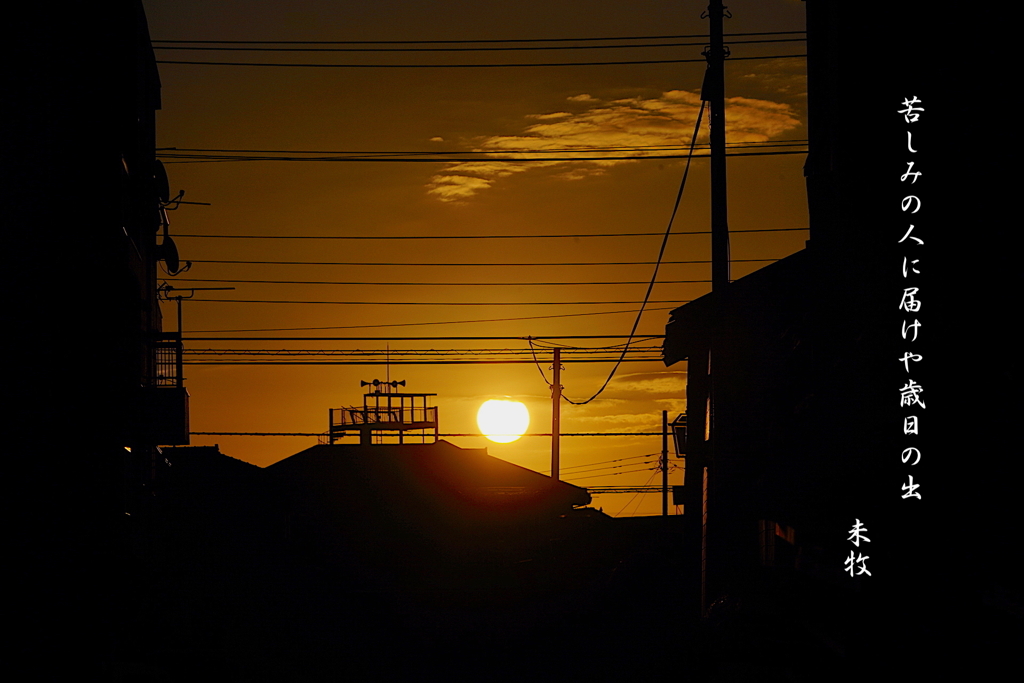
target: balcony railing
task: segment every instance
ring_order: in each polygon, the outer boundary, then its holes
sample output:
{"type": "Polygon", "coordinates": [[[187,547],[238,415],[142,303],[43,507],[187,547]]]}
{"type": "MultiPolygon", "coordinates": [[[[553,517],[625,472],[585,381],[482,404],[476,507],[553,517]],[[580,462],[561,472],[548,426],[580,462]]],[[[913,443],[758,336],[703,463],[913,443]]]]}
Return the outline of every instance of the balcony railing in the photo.
{"type": "Polygon", "coordinates": [[[184,384],[182,357],[183,348],[180,333],[158,333],[149,341],[149,376],[144,379],[138,398],[134,437],[137,442],[158,445],[187,445],[190,441],[189,414],[189,396],[184,384]]]}
{"type": "Polygon", "coordinates": [[[168,387],[183,388],[183,364],[182,360],[183,346],[179,333],[161,333],[151,344],[154,373],[151,379],[151,386],[160,387],[168,387]]]}
{"type": "Polygon", "coordinates": [[[394,429],[409,425],[437,424],[437,407],[407,407],[375,407],[331,409],[331,424],[332,430],[358,427],[362,425],[386,425],[394,429]]]}

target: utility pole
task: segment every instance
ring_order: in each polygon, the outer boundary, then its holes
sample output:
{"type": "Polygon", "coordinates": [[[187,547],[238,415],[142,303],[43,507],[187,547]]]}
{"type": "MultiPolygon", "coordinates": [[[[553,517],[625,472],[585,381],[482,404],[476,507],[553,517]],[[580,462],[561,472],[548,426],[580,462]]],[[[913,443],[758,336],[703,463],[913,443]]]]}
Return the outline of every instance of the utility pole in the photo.
{"type": "MultiPolygon", "coordinates": [[[[712,302],[710,340],[708,355],[708,408],[705,428],[708,447],[698,472],[692,473],[700,477],[701,498],[700,549],[700,614],[706,614],[707,608],[709,566],[708,535],[709,516],[715,514],[708,498],[713,495],[716,457],[720,452],[723,418],[723,406],[719,400],[721,395],[723,360],[722,355],[725,313],[725,298],[730,279],[730,264],[727,201],[725,91],[724,63],[730,52],[724,44],[724,18],[731,17],[721,0],[710,0],[705,16],[709,18],[710,44],[703,53],[708,63],[701,100],[709,102],[710,117],[711,173],[711,218],[712,302]]],[[[691,473],[688,467],[687,477],[690,481],[691,473]]]]}
{"type": "Polygon", "coordinates": [[[712,234],[712,291],[719,291],[729,283],[730,271],[729,237],[727,203],[726,135],[724,79],[724,60],[730,54],[724,43],[724,18],[729,15],[721,0],[711,0],[706,13],[710,21],[710,46],[703,52],[708,64],[701,98],[709,103],[710,115],[712,234]]]}
{"type": "Polygon", "coordinates": [[[662,410],[662,448],[661,459],[662,481],[662,515],[668,517],[668,482],[669,478],[668,473],[669,468],[668,455],[668,410],[662,410]]]}
{"type": "Polygon", "coordinates": [[[552,434],[551,457],[551,476],[555,481],[559,479],[560,416],[560,403],[561,395],[560,372],[561,368],[560,359],[560,349],[555,348],[554,352],[553,379],[551,387],[552,397],[552,434]]]}

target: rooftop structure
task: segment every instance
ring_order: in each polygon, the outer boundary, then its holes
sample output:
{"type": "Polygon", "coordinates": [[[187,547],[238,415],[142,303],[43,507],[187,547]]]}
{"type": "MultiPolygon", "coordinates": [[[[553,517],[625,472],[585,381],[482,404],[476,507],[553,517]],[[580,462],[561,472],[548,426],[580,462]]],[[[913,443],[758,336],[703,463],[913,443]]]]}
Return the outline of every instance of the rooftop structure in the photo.
{"type": "Polygon", "coordinates": [[[388,382],[375,379],[370,382],[362,381],[361,386],[373,386],[372,390],[364,395],[363,407],[330,408],[329,430],[326,435],[326,443],[335,444],[345,437],[358,434],[360,445],[371,445],[375,440],[379,444],[390,438],[399,444],[405,443],[407,437],[418,438],[421,443],[438,442],[438,417],[437,406],[428,406],[428,397],[437,395],[432,393],[401,393],[397,391],[399,386],[405,387],[405,380],[388,382]]]}

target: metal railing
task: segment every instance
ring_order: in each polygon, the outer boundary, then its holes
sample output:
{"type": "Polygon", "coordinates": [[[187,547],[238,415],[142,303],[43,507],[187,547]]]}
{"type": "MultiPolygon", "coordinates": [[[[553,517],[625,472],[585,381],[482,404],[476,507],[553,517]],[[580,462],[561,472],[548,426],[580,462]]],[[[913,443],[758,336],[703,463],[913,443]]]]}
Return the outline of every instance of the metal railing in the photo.
{"type": "Polygon", "coordinates": [[[151,379],[151,386],[181,388],[183,384],[183,346],[179,333],[160,333],[151,344],[151,349],[153,356],[153,367],[154,373],[151,379]]]}
{"type": "Polygon", "coordinates": [[[437,423],[437,407],[405,407],[386,407],[348,408],[331,409],[331,425],[332,429],[371,424],[394,424],[437,423]]]}

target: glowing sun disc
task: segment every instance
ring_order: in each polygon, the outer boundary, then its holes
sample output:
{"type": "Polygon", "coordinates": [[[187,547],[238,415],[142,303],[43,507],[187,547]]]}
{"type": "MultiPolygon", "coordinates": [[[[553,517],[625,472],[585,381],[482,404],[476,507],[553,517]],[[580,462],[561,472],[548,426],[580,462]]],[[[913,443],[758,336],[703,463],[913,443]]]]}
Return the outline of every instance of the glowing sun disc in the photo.
{"type": "Polygon", "coordinates": [[[529,425],[529,414],[525,405],[521,402],[508,400],[489,400],[481,405],[477,415],[477,423],[481,431],[488,439],[497,443],[510,443],[520,438],[526,431],[529,425]]]}

